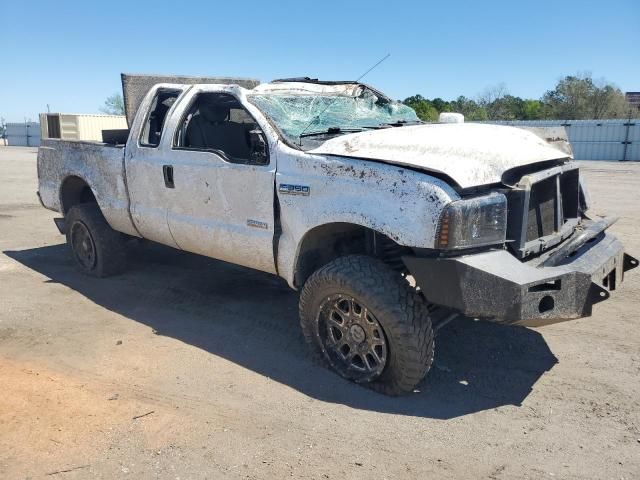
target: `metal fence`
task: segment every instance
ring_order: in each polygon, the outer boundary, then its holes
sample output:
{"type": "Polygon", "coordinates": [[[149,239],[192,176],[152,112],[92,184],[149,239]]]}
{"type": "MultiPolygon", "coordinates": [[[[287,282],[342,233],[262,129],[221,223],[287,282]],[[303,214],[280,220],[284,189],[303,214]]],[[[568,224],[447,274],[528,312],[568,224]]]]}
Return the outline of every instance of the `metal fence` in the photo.
{"type": "Polygon", "coordinates": [[[36,122],[24,122],[22,123],[6,123],[6,137],[8,145],[13,146],[40,146],[41,138],[40,124],[36,122]]]}
{"type": "Polygon", "coordinates": [[[547,127],[564,126],[573,149],[575,159],[582,160],[635,161],[640,161],[640,119],[621,120],[616,118],[615,120],[542,120],[520,121],[492,121],[488,123],[516,126],[547,127]]]}
{"type": "MultiPolygon", "coordinates": [[[[520,121],[500,121],[482,122],[515,126],[547,127],[560,126],[565,126],[576,160],[640,161],[640,119],[622,120],[542,120],[520,121]]],[[[7,123],[6,137],[8,145],[25,146],[40,146],[40,124],[36,122],[24,122],[22,123],[7,123]]]]}

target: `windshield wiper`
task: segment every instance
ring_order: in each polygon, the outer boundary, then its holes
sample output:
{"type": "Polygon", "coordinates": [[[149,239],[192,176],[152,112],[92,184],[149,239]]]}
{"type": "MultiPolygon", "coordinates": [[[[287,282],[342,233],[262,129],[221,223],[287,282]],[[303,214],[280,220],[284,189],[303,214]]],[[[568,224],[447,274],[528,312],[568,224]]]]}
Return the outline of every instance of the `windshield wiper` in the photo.
{"type": "Polygon", "coordinates": [[[421,120],[416,121],[398,120],[398,121],[391,123],[384,123],[380,124],[382,128],[383,127],[400,127],[410,125],[415,125],[423,123],[421,120]]]}
{"type": "Polygon", "coordinates": [[[304,133],[300,135],[301,138],[314,136],[327,135],[332,135],[345,133],[349,133],[360,132],[364,130],[364,128],[348,128],[334,127],[330,127],[326,130],[304,133]]]}
{"type": "Polygon", "coordinates": [[[314,136],[329,135],[336,135],[346,133],[355,133],[364,131],[368,129],[376,129],[385,128],[382,126],[365,126],[356,128],[352,127],[348,128],[342,127],[330,127],[326,130],[304,133],[298,136],[302,138],[314,136]]]}

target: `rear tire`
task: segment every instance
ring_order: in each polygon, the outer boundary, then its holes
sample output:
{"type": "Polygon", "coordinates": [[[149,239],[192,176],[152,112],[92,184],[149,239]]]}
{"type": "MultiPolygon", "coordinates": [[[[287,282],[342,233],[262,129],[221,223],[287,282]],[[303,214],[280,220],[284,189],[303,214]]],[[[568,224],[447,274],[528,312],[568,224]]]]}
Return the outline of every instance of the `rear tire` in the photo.
{"type": "Polygon", "coordinates": [[[379,260],[365,256],[355,255],[338,258],[315,272],[304,285],[300,299],[300,320],[305,339],[323,362],[345,378],[387,395],[399,395],[412,392],[430,369],[434,354],[434,335],[426,303],[407,283],[403,277],[379,260]]]}
{"type": "Polygon", "coordinates": [[[68,212],[65,218],[66,222],[66,233],[67,243],[70,247],[71,255],[77,267],[81,272],[94,277],[104,277],[120,273],[126,268],[126,247],[125,236],[110,227],[96,204],[90,204],[80,204],[72,207],[68,212]]]}

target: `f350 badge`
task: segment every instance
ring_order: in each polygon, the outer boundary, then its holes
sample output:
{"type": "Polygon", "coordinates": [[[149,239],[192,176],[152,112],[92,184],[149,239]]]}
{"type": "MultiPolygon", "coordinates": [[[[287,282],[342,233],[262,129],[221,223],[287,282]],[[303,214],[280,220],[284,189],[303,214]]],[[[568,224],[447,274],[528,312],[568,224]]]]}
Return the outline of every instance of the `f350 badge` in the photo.
{"type": "Polygon", "coordinates": [[[310,194],[310,187],[305,185],[283,184],[279,184],[278,190],[280,194],[294,195],[309,196],[310,194]]]}

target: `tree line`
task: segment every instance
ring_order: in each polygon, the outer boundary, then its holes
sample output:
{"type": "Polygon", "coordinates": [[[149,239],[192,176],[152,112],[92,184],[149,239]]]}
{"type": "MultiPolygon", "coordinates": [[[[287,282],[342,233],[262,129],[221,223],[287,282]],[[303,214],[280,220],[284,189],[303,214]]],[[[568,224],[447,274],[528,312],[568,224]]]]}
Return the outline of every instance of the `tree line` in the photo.
{"type": "MultiPolygon", "coordinates": [[[[414,95],[405,99],[403,103],[413,108],[423,121],[437,121],[440,112],[455,112],[464,114],[465,119],[472,121],[495,120],[591,119],[626,118],[631,114],[637,115],[626,102],[624,95],[618,87],[604,80],[596,81],[587,73],[573,76],[566,76],[557,83],[554,89],[548,91],[539,99],[525,99],[509,94],[504,84],[488,88],[474,100],[461,95],[455,100],[446,101],[441,98],[428,99],[420,95],[414,95]]],[[[125,110],[122,95],[117,93],[107,98],[101,109],[102,113],[124,115],[125,110]]]]}
{"type": "Polygon", "coordinates": [[[475,100],[462,96],[454,100],[446,101],[440,98],[429,99],[419,95],[414,95],[405,99],[403,103],[413,108],[423,121],[436,121],[440,112],[453,112],[462,113],[467,120],[475,121],[492,120],[533,120],[556,119],[592,119],[625,118],[638,112],[633,112],[620,89],[606,80],[594,81],[589,73],[572,76],[566,76],[557,83],[554,89],[548,91],[539,99],[525,99],[509,94],[504,84],[488,88],[475,100]]]}

